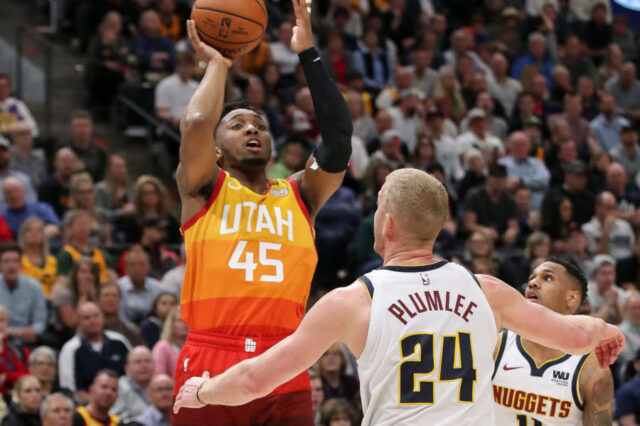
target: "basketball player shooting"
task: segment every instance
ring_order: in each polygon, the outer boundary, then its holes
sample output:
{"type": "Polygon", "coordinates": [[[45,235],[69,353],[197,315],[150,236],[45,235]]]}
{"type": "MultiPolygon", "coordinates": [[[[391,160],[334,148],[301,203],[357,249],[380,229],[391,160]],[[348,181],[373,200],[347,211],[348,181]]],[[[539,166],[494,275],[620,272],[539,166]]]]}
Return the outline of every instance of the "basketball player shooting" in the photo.
{"type": "MultiPolygon", "coordinates": [[[[613,379],[610,370],[598,368],[598,361],[592,352],[581,356],[567,354],[559,350],[541,345],[507,330],[502,330],[497,347],[493,384],[497,424],[522,426],[555,425],[612,425],[613,379]]],[[[574,261],[560,258],[552,258],[537,267],[530,276],[525,295],[530,302],[541,305],[560,314],[571,315],[577,311],[587,294],[587,280],[579,266],[574,261]]]]}
{"type": "Polygon", "coordinates": [[[378,208],[374,217],[375,251],[383,258],[384,266],[363,276],[350,286],[333,290],[314,305],[295,332],[263,354],[232,367],[223,374],[209,378],[209,374],[188,380],[181,388],[174,405],[176,413],[187,407],[192,409],[210,404],[239,405],[268,394],[274,388],[309,368],[333,342],[344,342],[357,359],[364,413],[363,425],[441,425],[496,424],[491,379],[494,363],[493,354],[499,330],[505,327],[542,345],[575,355],[586,354],[595,349],[601,367],[606,368],[624,347],[624,338],[618,328],[593,317],[560,315],[538,304],[530,303],[515,290],[498,279],[488,276],[475,276],[458,264],[435,260],[432,253],[433,244],[448,215],[448,195],[437,179],[419,170],[400,168],[389,175],[378,196],[378,208]]]}
{"type": "MultiPolygon", "coordinates": [[[[208,60],[207,70],[188,106],[181,124],[182,141],[176,178],[182,203],[182,229],[185,241],[187,261],[181,299],[181,314],[191,331],[179,356],[176,374],[176,392],[188,378],[202,375],[205,370],[217,375],[240,361],[260,354],[293,332],[302,320],[317,259],[314,243],[313,222],[316,213],[341,184],[350,158],[352,126],[346,104],[337,87],[329,78],[313,45],[309,14],[305,6],[293,0],[297,20],[290,46],[298,53],[311,93],[322,140],[307,162],[304,170],[285,180],[267,181],[265,167],[271,156],[271,142],[266,122],[255,111],[236,105],[222,107],[230,60],[200,40],[193,21],[188,22],[188,36],[197,53],[208,60]]],[[[238,408],[210,406],[202,410],[185,409],[172,419],[173,424],[246,424],[313,425],[309,375],[301,370],[258,400],[238,408]]]]}

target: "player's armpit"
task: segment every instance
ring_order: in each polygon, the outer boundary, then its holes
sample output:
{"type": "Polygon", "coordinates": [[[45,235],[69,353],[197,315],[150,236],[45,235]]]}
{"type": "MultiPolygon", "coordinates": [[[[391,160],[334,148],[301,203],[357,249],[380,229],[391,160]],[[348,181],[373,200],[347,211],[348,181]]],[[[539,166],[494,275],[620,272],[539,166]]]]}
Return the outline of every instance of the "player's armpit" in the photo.
{"type": "Polygon", "coordinates": [[[313,218],[326,202],[341,185],[346,172],[330,173],[325,171],[317,165],[315,158],[311,155],[308,159],[304,170],[297,173],[292,176],[296,181],[300,189],[302,198],[306,205],[313,220],[313,218]]]}
{"type": "Polygon", "coordinates": [[[592,356],[587,360],[580,378],[580,390],[584,400],[583,421],[583,425],[588,426],[612,425],[612,408],[614,396],[614,387],[612,375],[609,369],[604,370],[599,367],[597,362],[592,356]]]}

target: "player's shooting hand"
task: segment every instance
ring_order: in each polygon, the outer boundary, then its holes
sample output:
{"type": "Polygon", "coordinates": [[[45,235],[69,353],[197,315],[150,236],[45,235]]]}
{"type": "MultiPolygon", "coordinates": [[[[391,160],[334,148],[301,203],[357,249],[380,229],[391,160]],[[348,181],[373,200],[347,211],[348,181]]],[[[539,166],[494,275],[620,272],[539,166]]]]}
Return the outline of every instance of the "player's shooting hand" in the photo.
{"type": "Polygon", "coordinates": [[[610,365],[614,363],[618,355],[624,349],[625,341],[625,337],[618,327],[610,324],[605,325],[605,331],[601,340],[594,351],[598,359],[599,364],[602,369],[607,369],[610,365]]]}
{"type": "Polygon", "coordinates": [[[297,54],[313,46],[312,29],[309,9],[311,4],[311,0],[292,0],[293,5],[296,18],[296,25],[293,29],[293,35],[291,41],[291,47],[297,54]]]}
{"type": "Polygon", "coordinates": [[[191,377],[182,385],[176,398],[173,408],[174,414],[177,414],[181,408],[201,408],[205,406],[198,400],[197,395],[198,388],[202,383],[210,378],[208,371],[205,371],[201,377],[191,377]]]}
{"type": "Polygon", "coordinates": [[[191,20],[187,20],[187,29],[189,40],[195,50],[196,56],[203,58],[209,62],[215,62],[223,64],[228,68],[232,65],[232,60],[225,57],[217,50],[211,46],[201,41],[196,29],[195,21],[191,20]]]}

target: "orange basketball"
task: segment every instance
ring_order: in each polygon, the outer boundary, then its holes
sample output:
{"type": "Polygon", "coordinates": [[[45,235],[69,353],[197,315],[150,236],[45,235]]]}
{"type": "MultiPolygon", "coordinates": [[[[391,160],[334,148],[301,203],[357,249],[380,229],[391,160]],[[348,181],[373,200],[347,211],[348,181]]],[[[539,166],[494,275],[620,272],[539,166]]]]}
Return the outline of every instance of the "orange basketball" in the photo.
{"type": "Polygon", "coordinates": [[[248,53],[262,40],[267,25],[268,15],[263,0],[197,0],[192,8],[191,17],[194,21],[201,40],[217,49],[223,55],[230,58],[248,53]]]}

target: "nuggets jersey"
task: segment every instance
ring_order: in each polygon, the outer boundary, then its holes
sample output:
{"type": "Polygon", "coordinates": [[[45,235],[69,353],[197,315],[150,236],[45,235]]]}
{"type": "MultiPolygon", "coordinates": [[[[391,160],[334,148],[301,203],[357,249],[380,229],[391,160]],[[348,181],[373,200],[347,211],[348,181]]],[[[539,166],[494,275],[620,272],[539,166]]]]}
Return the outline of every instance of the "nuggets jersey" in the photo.
{"type": "Polygon", "coordinates": [[[306,207],[302,201],[296,183],[292,179],[269,181],[266,193],[258,194],[245,187],[236,179],[221,171],[211,196],[204,208],[182,226],[187,258],[181,300],[181,314],[190,329],[234,336],[257,336],[274,337],[288,335],[296,329],[304,315],[311,281],[317,261],[313,232],[306,207]]]}
{"type": "Polygon", "coordinates": [[[497,424],[523,426],[562,425],[581,425],[583,404],[579,391],[579,377],[583,366],[589,354],[582,356],[574,356],[567,354],[559,358],[538,365],[523,345],[521,337],[504,329],[500,336],[493,381],[493,393],[496,405],[496,416],[497,424]]]}
{"type": "Polygon", "coordinates": [[[456,264],[442,261],[434,264],[422,266],[386,266],[368,273],[359,279],[367,286],[372,297],[371,314],[366,344],[358,363],[364,418],[362,425],[494,425],[494,410],[491,392],[491,375],[493,371],[493,353],[497,340],[497,328],[491,308],[474,276],[466,269],[456,264]]]}

